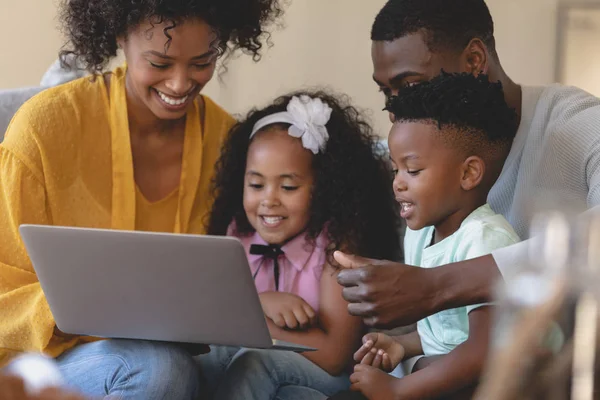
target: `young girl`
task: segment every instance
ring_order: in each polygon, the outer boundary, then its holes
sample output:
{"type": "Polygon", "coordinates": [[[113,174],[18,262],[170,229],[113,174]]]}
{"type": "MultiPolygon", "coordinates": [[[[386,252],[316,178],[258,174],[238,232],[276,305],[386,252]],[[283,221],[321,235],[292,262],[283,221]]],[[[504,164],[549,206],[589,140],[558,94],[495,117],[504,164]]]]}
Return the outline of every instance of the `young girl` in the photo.
{"type": "Polygon", "coordinates": [[[329,94],[317,93],[297,93],[279,98],[270,106],[250,113],[246,120],[235,125],[230,134],[217,167],[215,183],[216,196],[208,229],[209,234],[228,234],[240,238],[246,250],[271,334],[276,339],[312,346],[319,350],[302,354],[281,351],[216,348],[202,359],[206,376],[215,387],[215,399],[270,399],[279,392],[304,391],[329,395],[349,386],[348,374],[354,346],[361,341],[362,322],[349,315],[336,278],[336,265],[332,256],[336,249],[368,254],[373,258],[399,257],[398,220],[385,161],[374,154],[375,141],[371,129],[356,109],[329,94]]]}

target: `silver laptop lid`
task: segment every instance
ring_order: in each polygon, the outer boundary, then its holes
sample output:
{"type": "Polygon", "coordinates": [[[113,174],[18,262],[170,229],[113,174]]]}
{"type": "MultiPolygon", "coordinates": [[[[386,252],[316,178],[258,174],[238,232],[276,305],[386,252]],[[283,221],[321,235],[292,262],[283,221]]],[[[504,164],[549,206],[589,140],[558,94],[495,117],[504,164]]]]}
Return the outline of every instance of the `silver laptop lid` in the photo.
{"type": "Polygon", "coordinates": [[[102,337],[158,340],[268,348],[272,343],[242,244],[236,238],[192,235],[186,235],[30,225],[22,225],[20,230],[28,252],[59,329],[69,333],[102,337]]]}

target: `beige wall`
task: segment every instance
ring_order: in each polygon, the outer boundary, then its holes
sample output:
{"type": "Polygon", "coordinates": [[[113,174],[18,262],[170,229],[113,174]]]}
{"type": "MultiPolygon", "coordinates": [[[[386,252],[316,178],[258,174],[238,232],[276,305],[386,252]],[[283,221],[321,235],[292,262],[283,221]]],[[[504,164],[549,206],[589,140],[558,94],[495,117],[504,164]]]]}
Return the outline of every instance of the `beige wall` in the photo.
{"type": "Polygon", "coordinates": [[[600,75],[597,68],[600,64],[600,33],[600,9],[595,10],[575,10],[571,11],[566,19],[564,29],[564,59],[562,75],[562,79],[567,84],[581,87],[585,86],[586,90],[600,97],[600,75]]]}
{"type": "MultiPolygon", "coordinates": [[[[378,133],[386,134],[389,126],[385,113],[381,112],[382,99],[371,79],[369,30],[374,17],[386,0],[292,0],[285,21],[285,28],[273,33],[274,46],[259,64],[253,64],[246,55],[230,62],[228,73],[222,77],[223,81],[213,80],[206,91],[232,113],[245,112],[250,106],[263,104],[275,96],[290,90],[307,86],[324,85],[348,93],[357,104],[371,113],[378,133]]],[[[555,73],[556,19],[558,0],[487,0],[496,24],[498,50],[506,70],[516,81],[529,84],[544,84],[553,82],[555,73]]],[[[61,43],[60,35],[56,29],[56,0],[0,0],[0,33],[4,39],[0,41],[4,61],[0,65],[0,89],[37,84],[45,70],[55,58],[61,43]]]]}
{"type": "Polygon", "coordinates": [[[387,130],[386,114],[379,111],[383,108],[383,100],[372,80],[372,69],[370,57],[370,27],[377,12],[385,4],[385,0],[298,0],[291,3],[285,22],[285,28],[277,31],[273,36],[274,46],[259,64],[253,63],[249,57],[242,57],[229,63],[229,72],[223,77],[223,83],[214,80],[208,90],[219,103],[225,104],[230,111],[236,113],[245,112],[251,105],[263,105],[278,95],[294,90],[309,87],[325,87],[346,93],[375,120],[387,130]]]}
{"type": "Polygon", "coordinates": [[[37,85],[46,70],[57,57],[57,53],[62,44],[61,36],[57,28],[57,0],[0,0],[0,89],[37,85]]]}

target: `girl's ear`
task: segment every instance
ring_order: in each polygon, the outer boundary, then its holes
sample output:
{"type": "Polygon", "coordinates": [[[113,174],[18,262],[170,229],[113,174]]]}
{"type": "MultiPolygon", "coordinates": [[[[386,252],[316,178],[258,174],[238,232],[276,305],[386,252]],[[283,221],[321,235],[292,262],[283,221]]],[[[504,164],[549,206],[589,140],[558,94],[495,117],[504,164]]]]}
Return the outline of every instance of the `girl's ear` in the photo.
{"type": "Polygon", "coordinates": [[[462,167],[461,186],[463,190],[467,191],[471,190],[475,188],[480,184],[483,179],[485,172],[485,162],[480,157],[476,156],[472,156],[463,161],[462,167]]]}
{"type": "Polygon", "coordinates": [[[124,49],[125,44],[126,40],[127,39],[123,36],[117,37],[117,41],[116,39],[118,49],[124,49]]]}

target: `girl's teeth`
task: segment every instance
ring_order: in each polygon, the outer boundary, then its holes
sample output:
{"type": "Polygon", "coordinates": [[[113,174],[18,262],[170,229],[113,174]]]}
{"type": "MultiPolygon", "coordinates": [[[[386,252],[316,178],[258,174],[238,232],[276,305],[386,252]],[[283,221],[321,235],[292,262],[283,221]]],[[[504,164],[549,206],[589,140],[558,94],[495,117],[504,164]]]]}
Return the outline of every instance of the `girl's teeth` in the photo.
{"type": "Polygon", "coordinates": [[[282,220],[282,217],[263,217],[264,221],[268,224],[274,224],[282,220]]]}
{"type": "Polygon", "coordinates": [[[175,106],[181,105],[185,103],[187,100],[189,96],[186,96],[180,99],[176,99],[169,97],[162,93],[163,92],[158,91],[158,93],[161,99],[168,104],[175,106]]]}

